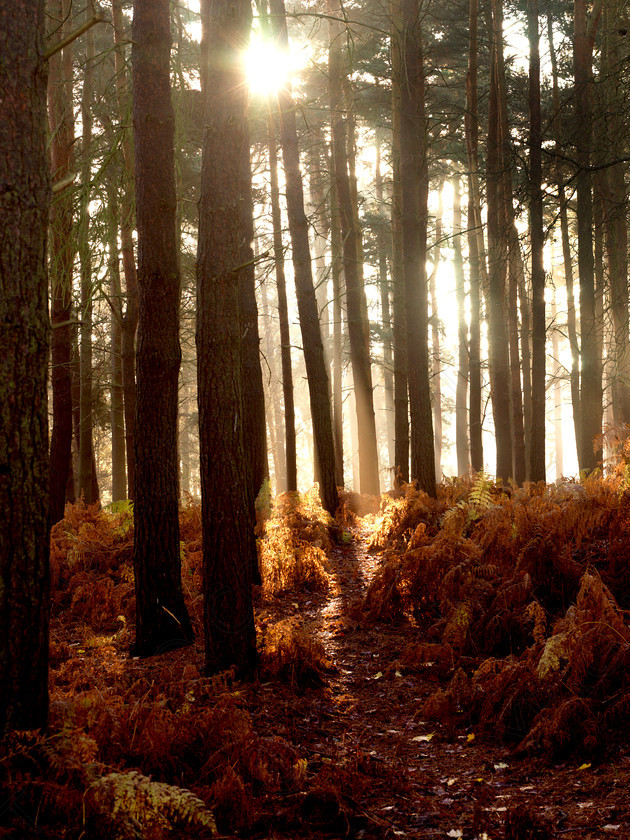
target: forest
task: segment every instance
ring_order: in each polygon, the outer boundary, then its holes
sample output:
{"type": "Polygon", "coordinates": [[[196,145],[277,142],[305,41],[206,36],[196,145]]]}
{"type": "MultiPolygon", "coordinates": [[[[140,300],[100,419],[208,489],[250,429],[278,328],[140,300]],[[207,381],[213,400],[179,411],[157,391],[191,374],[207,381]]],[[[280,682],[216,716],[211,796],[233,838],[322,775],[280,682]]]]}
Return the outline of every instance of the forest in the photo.
{"type": "Polygon", "coordinates": [[[462,838],[466,840],[597,840],[630,837],[630,309],[628,275],[630,124],[630,18],[626,0],[203,0],[0,0],[0,837],[134,840],[178,838],[462,838]]]}

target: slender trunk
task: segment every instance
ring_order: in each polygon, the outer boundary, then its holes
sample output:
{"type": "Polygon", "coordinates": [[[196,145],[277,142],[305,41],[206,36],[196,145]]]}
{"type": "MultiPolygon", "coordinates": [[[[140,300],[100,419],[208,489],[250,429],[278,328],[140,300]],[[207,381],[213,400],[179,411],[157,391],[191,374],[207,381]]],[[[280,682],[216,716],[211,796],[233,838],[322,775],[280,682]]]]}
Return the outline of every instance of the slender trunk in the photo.
{"type": "Polygon", "coordinates": [[[581,377],[581,438],[580,469],[588,471],[595,469],[602,458],[601,446],[598,442],[602,424],[602,387],[601,364],[598,354],[598,328],[596,318],[596,303],[593,246],[592,176],[589,168],[593,135],[591,97],[592,51],[592,37],[587,28],[587,0],[575,0],[574,9],[575,138],[576,159],[578,167],[576,175],[577,195],[578,258],[580,285],[581,377]]]}
{"type": "Polygon", "coordinates": [[[488,126],[487,155],[487,195],[489,278],[488,293],[488,315],[491,391],[496,444],[496,475],[506,483],[512,474],[512,443],[511,430],[509,346],[505,305],[505,291],[507,248],[507,232],[505,214],[505,196],[501,194],[504,186],[504,160],[501,130],[501,72],[502,18],[498,0],[493,0],[489,21],[492,25],[491,68],[488,126]]]}
{"type": "Polygon", "coordinates": [[[327,272],[325,260],[327,241],[329,230],[329,218],[326,207],[326,194],[324,186],[324,175],[322,161],[326,158],[325,143],[321,126],[316,126],[309,150],[309,195],[313,230],[315,271],[315,285],[323,344],[327,366],[330,367],[330,323],[327,286],[327,272]]]}
{"type": "Polygon", "coordinates": [[[453,175],[451,181],[453,192],[453,218],[452,222],[453,262],[457,308],[458,338],[458,366],[456,388],[455,422],[456,430],[457,475],[461,476],[469,473],[471,467],[469,445],[467,396],[468,388],[469,355],[468,332],[465,309],[465,282],[461,238],[462,234],[461,191],[459,175],[453,175]]]}
{"type": "Polygon", "coordinates": [[[135,499],[135,466],[134,451],[136,400],[135,361],[135,344],[138,321],[138,287],[133,238],[134,220],[134,166],[132,134],[130,130],[131,102],[125,56],[125,38],[122,8],[122,0],[112,0],[112,12],[114,36],[114,53],[118,117],[122,130],[122,144],[124,167],[124,187],[121,200],[120,219],[121,256],[125,281],[127,304],[123,319],[121,343],[127,473],[128,499],[135,499]]]}
{"type": "Polygon", "coordinates": [[[181,357],[179,334],[180,279],[176,226],[176,202],[174,160],[174,116],[171,102],[169,64],[171,41],[169,0],[134,0],[133,30],[133,112],[138,253],[139,318],[137,360],[137,433],[135,437],[134,564],[136,603],[136,634],[134,652],[141,656],[154,655],[192,642],[193,632],[182,593],[178,508],[179,471],[177,445],[178,388],[181,357]]]}
{"type": "Polygon", "coordinates": [[[275,480],[275,492],[278,494],[287,490],[286,481],[287,472],[285,450],[283,442],[285,437],[281,404],[277,386],[278,379],[277,374],[275,338],[269,311],[269,305],[267,293],[267,282],[263,281],[261,285],[261,294],[262,314],[264,327],[263,332],[265,336],[265,350],[268,368],[268,373],[267,377],[268,385],[267,391],[269,398],[265,400],[266,418],[274,466],[275,480]]]}
{"type": "MultiPolygon", "coordinates": [[[[92,109],[93,67],[95,52],[94,31],[91,27],[86,33],[86,56],[81,104],[82,130],[82,163],[81,167],[82,181],[79,228],[80,282],[81,288],[80,333],[80,412],[79,455],[79,493],[86,505],[94,503],[92,478],[93,454],[93,400],[92,349],[93,309],[92,258],[89,238],[90,220],[92,135],[93,118],[92,109]]],[[[86,16],[91,18],[91,7],[86,7],[86,16]]]]}
{"type": "Polygon", "coordinates": [[[508,254],[508,334],[510,354],[511,403],[512,417],[513,443],[513,468],[512,475],[518,485],[522,484],[526,478],[526,450],[523,411],[523,392],[521,376],[521,356],[519,328],[518,291],[518,267],[517,262],[514,258],[514,250],[510,248],[508,254]]]}
{"type": "Polygon", "coordinates": [[[383,367],[384,395],[388,459],[388,466],[390,470],[395,466],[395,449],[393,355],[391,314],[390,299],[390,285],[387,270],[387,256],[388,252],[387,241],[386,222],[384,214],[384,196],[381,166],[380,141],[382,139],[377,132],[376,145],[375,182],[375,191],[379,216],[376,237],[378,253],[378,279],[381,307],[381,321],[383,349],[383,367]]]}
{"type": "MultiPolygon", "coordinates": [[[[600,173],[605,233],[606,264],[609,277],[612,324],[612,354],[614,369],[612,384],[612,404],[615,424],[630,424],[630,325],[628,291],[628,244],[626,186],[626,165],[622,163],[613,163],[600,173]]],[[[604,35],[601,55],[603,83],[603,90],[605,98],[605,125],[606,147],[614,157],[624,140],[626,128],[621,116],[626,103],[626,94],[623,84],[626,50],[622,48],[620,15],[622,7],[614,0],[607,0],[604,4],[604,35]]]]}
{"type": "Polygon", "coordinates": [[[436,494],[434,444],[429,377],[428,340],[428,295],[426,271],[428,199],[428,171],[422,38],[417,0],[402,0],[402,52],[404,63],[400,100],[400,171],[402,187],[402,213],[403,267],[407,316],[407,348],[411,429],[411,478],[418,481],[421,489],[431,496],[436,494]]]}
{"type": "MultiPolygon", "coordinates": [[[[519,308],[521,321],[520,332],[520,350],[521,356],[523,417],[524,427],[524,443],[526,458],[526,479],[529,480],[530,474],[532,411],[532,363],[531,344],[532,338],[531,315],[531,293],[530,284],[525,273],[520,244],[512,251],[517,255],[516,268],[519,308]]],[[[511,237],[518,241],[518,232],[514,223],[510,233],[511,237]]]]}
{"type": "Polygon", "coordinates": [[[331,263],[333,306],[333,426],[335,450],[335,470],[336,484],[340,487],[344,487],[344,452],[343,429],[343,289],[343,270],[342,241],[337,197],[336,190],[331,189],[330,193],[331,213],[331,263]]]}
{"type": "Polygon", "coordinates": [[[126,499],[125,441],[124,430],[124,400],[123,396],[121,344],[122,332],[122,299],[118,244],[118,221],[119,215],[116,191],[116,185],[112,183],[109,187],[109,205],[108,246],[109,256],[108,265],[110,284],[109,294],[110,306],[110,377],[111,430],[112,501],[126,499]]]}
{"type": "MultiPolygon", "coordinates": [[[[67,187],[50,204],[50,229],[51,235],[49,259],[50,288],[51,350],[52,425],[50,447],[50,520],[52,525],[63,518],[71,456],[72,433],[71,358],[72,280],[75,248],[73,230],[73,203],[71,190],[67,187]]],[[[72,45],[68,45],[64,50],[55,54],[49,61],[48,96],[51,171],[53,183],[61,181],[70,174],[73,163],[74,121],[72,103],[72,45]]],[[[66,21],[69,11],[69,0],[48,0],[48,13],[56,30],[55,40],[59,42],[67,33],[66,21]]]]}
{"type": "Polygon", "coordinates": [[[439,329],[440,325],[437,301],[436,281],[441,255],[442,223],[443,213],[443,185],[441,181],[438,188],[438,204],[435,227],[435,241],[432,257],[433,263],[429,281],[429,292],[431,304],[432,367],[432,398],[435,443],[435,471],[438,482],[442,477],[442,439],[443,435],[442,408],[440,342],[439,329]]]}
{"type": "MultiPolygon", "coordinates": [[[[254,208],[249,139],[249,131],[243,144],[241,166],[241,217],[239,291],[239,299],[242,339],[243,382],[248,384],[243,390],[244,414],[244,440],[252,498],[255,500],[265,480],[269,478],[266,432],[265,405],[260,357],[260,343],[256,294],[256,275],[253,249],[254,233],[254,208]]],[[[257,563],[252,575],[254,583],[259,583],[257,563]]]]}
{"type": "Polygon", "coordinates": [[[482,288],[487,286],[486,258],[481,215],[481,199],[479,181],[478,135],[479,127],[477,82],[478,72],[478,0],[470,0],[469,11],[469,49],[466,88],[465,139],[469,173],[468,180],[468,202],[467,213],[470,295],[470,329],[469,362],[470,391],[469,406],[470,456],[472,470],[478,472],[484,469],[482,434],[482,388],[481,365],[481,300],[482,288]]]}
{"type": "Polygon", "coordinates": [[[274,260],[277,290],[284,408],[286,465],[286,489],[290,492],[297,491],[297,464],[294,398],[291,353],[291,346],[284,262],[284,250],[278,179],[278,161],[275,128],[273,118],[271,115],[268,124],[272,222],[273,226],[274,260]]]}
{"type": "Polygon", "coordinates": [[[392,281],[393,325],[392,334],[394,365],[394,432],[395,436],[394,485],[409,481],[409,418],[408,395],[408,370],[406,336],[406,313],[403,265],[401,173],[400,168],[400,125],[401,121],[400,102],[402,72],[401,33],[396,24],[400,17],[399,0],[391,0],[392,18],[391,46],[392,64],[392,163],[393,179],[391,216],[392,238],[392,281]]]}
{"type": "MultiPolygon", "coordinates": [[[[319,462],[320,494],[324,508],[334,515],[338,503],[338,496],[335,481],[335,460],[328,378],[322,344],[313,279],[308,236],[308,225],[304,209],[304,197],[300,164],[295,112],[290,83],[279,94],[281,129],[281,141],[286,183],[287,203],[298,308],[309,388],[314,438],[315,457],[319,462]]],[[[270,11],[275,19],[277,40],[281,49],[288,51],[288,38],[284,0],[271,0],[270,11]]]]}
{"type": "Polygon", "coordinates": [[[366,326],[362,297],[364,292],[358,257],[360,245],[353,205],[350,175],[348,169],[348,149],[347,122],[344,116],[343,93],[342,44],[343,31],[337,18],[341,13],[341,8],[337,0],[329,0],[330,27],[329,74],[329,88],[331,107],[331,127],[335,181],[343,242],[343,259],[346,293],[348,328],[357,413],[360,492],[373,495],[379,493],[378,455],[369,349],[369,344],[366,340],[366,326]]]}
{"type": "MultiPolygon", "coordinates": [[[[578,461],[581,457],[581,432],[579,350],[574,290],[574,281],[567,208],[568,203],[563,182],[563,169],[559,157],[554,172],[558,193],[558,209],[560,220],[564,273],[567,298],[567,327],[571,356],[570,384],[574,431],[578,461]]],[[[555,152],[559,155],[562,149],[560,111],[561,106],[559,91],[557,60],[553,37],[553,25],[551,15],[547,15],[547,31],[552,72],[552,97],[554,116],[555,152]]]]}
{"type": "Polygon", "coordinates": [[[554,370],[553,396],[554,400],[554,437],[555,459],[555,476],[557,480],[564,475],[563,443],[562,434],[562,386],[560,358],[560,332],[557,326],[556,288],[553,284],[553,296],[551,305],[553,326],[552,335],[552,350],[554,370]]]}

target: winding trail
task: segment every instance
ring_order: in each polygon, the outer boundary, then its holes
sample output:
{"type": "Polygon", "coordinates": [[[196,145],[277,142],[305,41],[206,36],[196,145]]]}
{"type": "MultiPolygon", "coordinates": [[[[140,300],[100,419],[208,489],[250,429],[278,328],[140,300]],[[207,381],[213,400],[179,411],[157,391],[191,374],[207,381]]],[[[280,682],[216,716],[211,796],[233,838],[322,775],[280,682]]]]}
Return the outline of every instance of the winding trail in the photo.
{"type": "MultiPolygon", "coordinates": [[[[289,739],[307,761],[307,774],[335,781],[333,794],[322,781],[320,797],[310,793],[302,809],[313,831],[308,837],[403,837],[436,840],[449,837],[470,840],[539,840],[560,837],[570,840],[602,840],[613,837],[630,839],[630,795],[626,784],[630,773],[630,755],[621,758],[622,766],[579,767],[575,761],[553,766],[541,761],[514,761],[506,746],[477,738],[473,730],[452,731],[421,719],[423,701],[441,685],[429,666],[420,673],[407,673],[396,663],[407,643],[422,640],[413,625],[367,627],[352,618],[379,564],[379,556],[367,550],[368,531],[358,526],[349,545],[334,546],[331,558],[333,583],[330,594],[323,599],[307,595],[292,598],[289,613],[302,617],[305,629],[322,643],[333,666],[323,689],[308,690],[296,701],[287,700],[281,722],[276,713],[257,716],[257,726],[289,739]],[[544,834],[505,832],[505,814],[517,806],[525,807],[523,832],[534,817],[546,825],[544,834]]],[[[273,693],[273,686],[267,683],[260,690],[273,693]]]]}

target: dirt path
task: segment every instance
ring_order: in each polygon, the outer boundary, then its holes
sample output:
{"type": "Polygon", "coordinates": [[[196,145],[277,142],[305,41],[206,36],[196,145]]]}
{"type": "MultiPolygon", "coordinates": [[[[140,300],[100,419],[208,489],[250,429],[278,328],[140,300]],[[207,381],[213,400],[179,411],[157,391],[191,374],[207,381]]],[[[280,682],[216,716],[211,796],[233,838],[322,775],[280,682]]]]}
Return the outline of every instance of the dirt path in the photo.
{"type": "Polygon", "coordinates": [[[575,761],[553,766],[542,761],[514,760],[506,746],[479,739],[474,731],[448,731],[421,719],[423,701],[440,686],[429,665],[424,673],[406,673],[396,662],[407,642],[420,640],[414,626],[365,628],[352,618],[352,608],[363,596],[380,559],[366,550],[367,533],[357,529],[352,544],[332,549],[333,580],[331,594],[326,599],[304,596],[292,601],[288,610],[303,617],[305,628],[322,642],[333,667],[324,688],[309,690],[296,699],[282,698],[272,684],[262,684],[256,719],[258,729],[288,738],[308,762],[307,771],[314,784],[301,809],[314,837],[378,837],[443,838],[541,840],[550,836],[573,840],[602,840],[609,837],[630,838],[630,755],[621,756],[615,763],[580,767],[575,761]],[[506,835],[505,816],[521,805],[525,810],[511,820],[522,818],[524,834],[515,825],[506,835]],[[541,822],[541,833],[532,833],[535,820],[541,822]]]}

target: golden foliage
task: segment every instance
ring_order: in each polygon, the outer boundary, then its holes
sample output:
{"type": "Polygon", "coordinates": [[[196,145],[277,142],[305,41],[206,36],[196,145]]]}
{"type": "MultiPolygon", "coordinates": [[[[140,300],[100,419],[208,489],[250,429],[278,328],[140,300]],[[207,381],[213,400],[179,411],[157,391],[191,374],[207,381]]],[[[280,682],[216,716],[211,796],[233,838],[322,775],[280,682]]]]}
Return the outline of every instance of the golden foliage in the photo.
{"type": "Polygon", "coordinates": [[[87,791],[86,802],[89,816],[94,818],[100,830],[107,825],[109,835],[114,840],[135,840],[148,834],[153,838],[167,837],[172,828],[183,825],[196,829],[208,829],[210,835],[216,835],[217,831],[213,815],[204,802],[189,790],[173,785],[155,781],[137,771],[110,773],[96,780],[87,791]]]}

